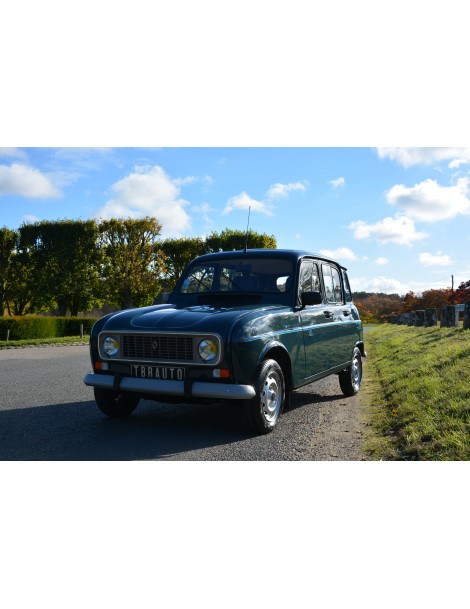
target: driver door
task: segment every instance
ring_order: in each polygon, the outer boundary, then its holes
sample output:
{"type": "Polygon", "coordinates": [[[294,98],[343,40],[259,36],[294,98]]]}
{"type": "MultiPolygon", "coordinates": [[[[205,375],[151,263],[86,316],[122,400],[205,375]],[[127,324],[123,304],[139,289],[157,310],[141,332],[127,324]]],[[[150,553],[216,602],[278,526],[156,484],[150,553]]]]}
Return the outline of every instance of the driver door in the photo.
{"type": "MultiPolygon", "coordinates": [[[[305,379],[309,378],[321,373],[329,368],[329,363],[330,359],[329,355],[330,321],[324,314],[324,304],[307,306],[300,310],[300,318],[304,343],[305,357],[305,379]]],[[[302,260],[299,277],[298,296],[300,301],[302,292],[311,292],[313,291],[322,292],[318,263],[313,260],[302,260]]]]}

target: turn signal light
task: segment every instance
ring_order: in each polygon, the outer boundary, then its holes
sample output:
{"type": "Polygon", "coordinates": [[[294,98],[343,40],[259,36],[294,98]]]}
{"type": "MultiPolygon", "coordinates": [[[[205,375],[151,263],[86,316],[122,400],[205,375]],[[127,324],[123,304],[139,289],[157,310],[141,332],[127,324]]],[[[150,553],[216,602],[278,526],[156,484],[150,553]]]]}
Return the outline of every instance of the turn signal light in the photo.
{"type": "Polygon", "coordinates": [[[107,363],[98,361],[98,362],[95,363],[95,370],[101,371],[105,371],[109,370],[109,364],[107,363]]]}
{"type": "Polygon", "coordinates": [[[216,378],[223,378],[225,379],[230,378],[230,370],[228,369],[214,369],[213,372],[213,376],[216,378]]]}

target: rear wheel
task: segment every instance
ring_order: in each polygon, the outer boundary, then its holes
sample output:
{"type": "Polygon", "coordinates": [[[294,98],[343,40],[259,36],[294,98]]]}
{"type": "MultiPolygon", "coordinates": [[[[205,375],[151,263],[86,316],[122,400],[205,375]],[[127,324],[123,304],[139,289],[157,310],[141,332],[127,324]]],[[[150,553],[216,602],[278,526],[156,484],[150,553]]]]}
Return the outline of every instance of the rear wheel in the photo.
{"type": "Polygon", "coordinates": [[[342,392],[346,396],[353,396],[357,394],[360,388],[362,379],[362,356],[360,350],[355,346],[353,353],[352,359],[349,367],[339,373],[339,381],[342,392]]]}
{"type": "Polygon", "coordinates": [[[268,359],[261,363],[256,375],[254,385],[256,396],[245,403],[246,414],[250,428],[254,431],[261,434],[266,434],[270,432],[274,429],[283,410],[285,399],[285,383],[282,370],[276,361],[268,359]]]}
{"type": "Polygon", "coordinates": [[[94,390],[94,395],[96,403],[101,412],[108,416],[117,418],[129,416],[138,406],[140,398],[132,394],[128,394],[95,387],[94,390]]]}

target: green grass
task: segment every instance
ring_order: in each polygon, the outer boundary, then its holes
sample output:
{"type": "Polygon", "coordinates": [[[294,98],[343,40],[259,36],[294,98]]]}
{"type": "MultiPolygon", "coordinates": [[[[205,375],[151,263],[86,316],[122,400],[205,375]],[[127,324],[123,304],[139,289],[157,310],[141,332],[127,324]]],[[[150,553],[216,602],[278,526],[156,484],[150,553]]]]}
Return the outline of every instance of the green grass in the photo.
{"type": "Polygon", "coordinates": [[[459,328],[418,328],[385,324],[370,331],[366,336],[368,358],[367,363],[369,382],[365,385],[369,404],[367,415],[369,428],[372,432],[366,443],[366,448],[372,459],[397,460],[470,460],[470,331],[459,328]]]}
{"type": "Polygon", "coordinates": [[[14,340],[8,341],[4,340],[0,340],[0,350],[9,347],[18,347],[36,345],[63,344],[67,344],[77,342],[89,342],[89,337],[85,336],[81,339],[80,336],[72,336],[70,337],[50,338],[36,339],[14,340]]]}

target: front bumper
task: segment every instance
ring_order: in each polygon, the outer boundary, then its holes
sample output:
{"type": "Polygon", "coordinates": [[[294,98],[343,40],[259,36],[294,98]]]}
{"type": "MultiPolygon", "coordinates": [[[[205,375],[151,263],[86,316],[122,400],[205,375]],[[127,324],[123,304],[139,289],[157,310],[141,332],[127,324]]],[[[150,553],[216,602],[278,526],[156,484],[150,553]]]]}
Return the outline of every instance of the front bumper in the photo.
{"type": "Polygon", "coordinates": [[[253,398],[256,394],[254,388],[250,385],[243,385],[194,381],[188,384],[183,381],[171,380],[144,379],[126,376],[116,379],[115,375],[87,373],[84,378],[84,383],[89,386],[105,389],[154,395],[165,395],[196,398],[242,400],[253,398]]]}

